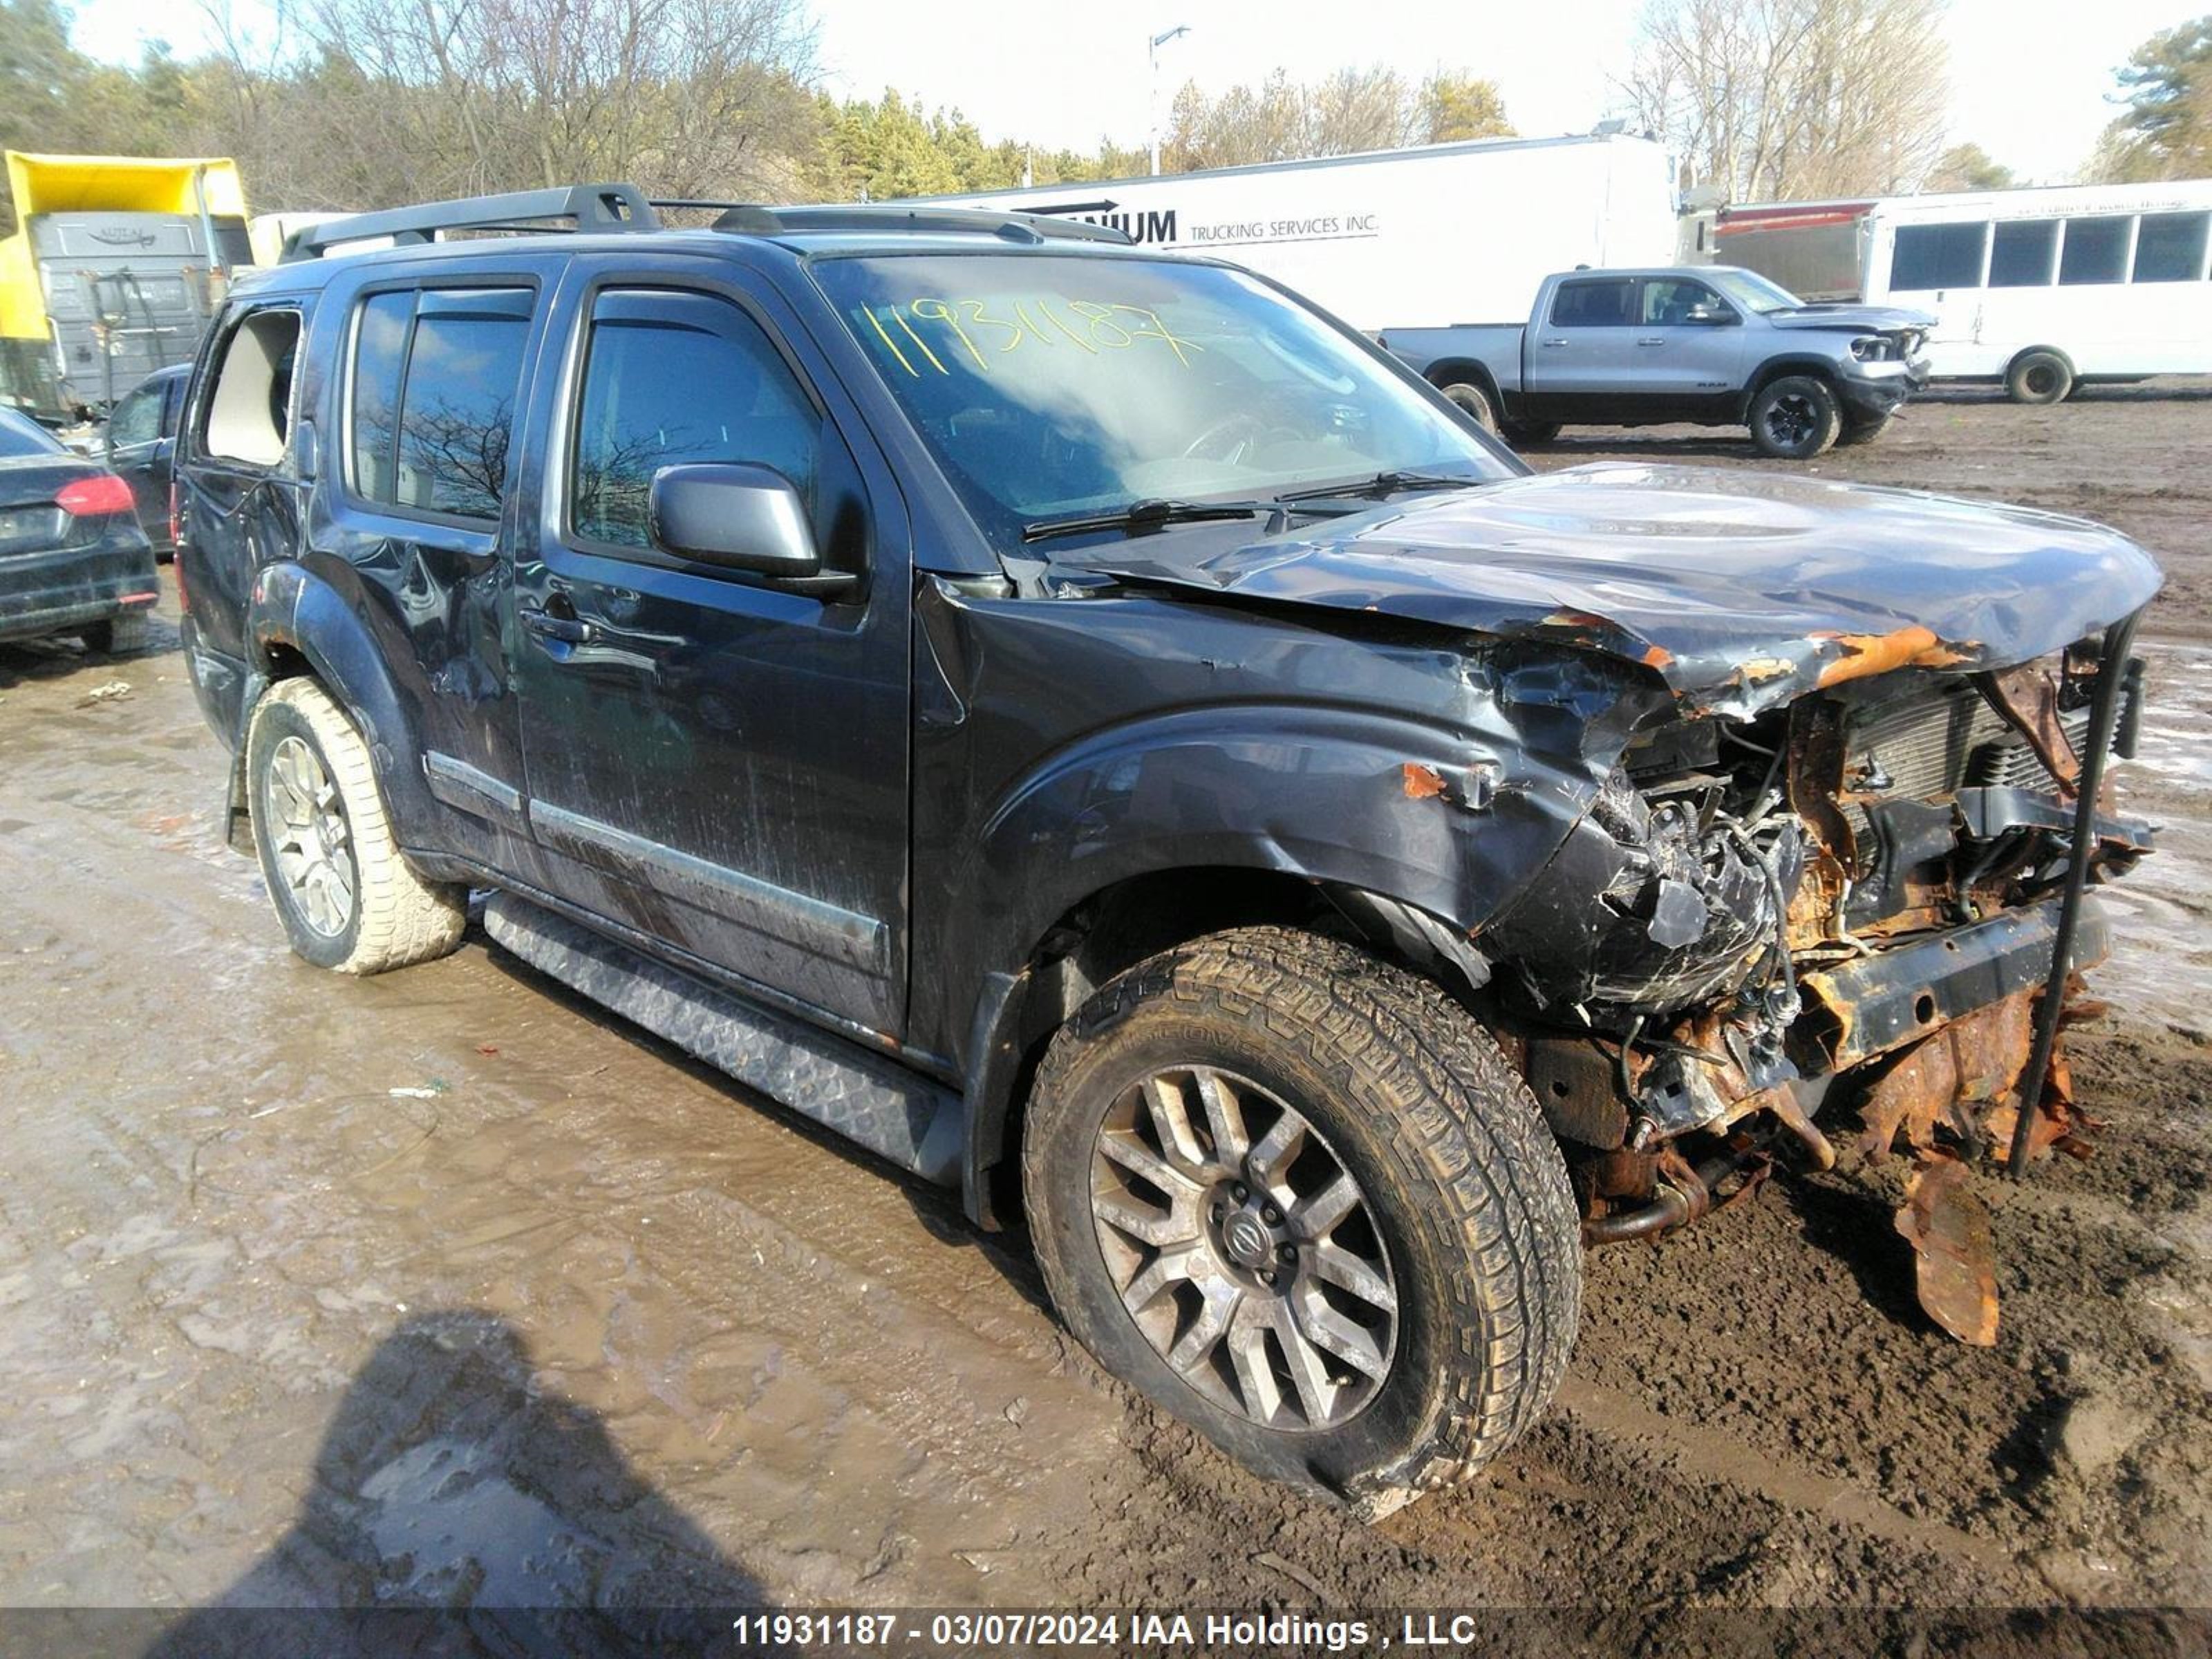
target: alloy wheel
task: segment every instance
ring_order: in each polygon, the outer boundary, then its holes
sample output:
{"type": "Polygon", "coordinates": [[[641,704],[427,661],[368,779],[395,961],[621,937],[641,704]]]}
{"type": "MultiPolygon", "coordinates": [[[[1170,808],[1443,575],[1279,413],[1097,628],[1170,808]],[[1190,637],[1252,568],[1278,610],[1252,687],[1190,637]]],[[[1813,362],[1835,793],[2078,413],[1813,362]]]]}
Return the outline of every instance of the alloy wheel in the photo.
{"type": "Polygon", "coordinates": [[[1268,1428],[1296,1431],[1337,1428],[1366,1407],[1389,1374],[1397,1333],[1397,1297],[1390,1262],[1362,1189],[1345,1163],[1300,1112],[1265,1089],[1224,1071],[1189,1066],[1156,1072],[1115,1099],[1097,1134],[1090,1184],[1098,1244],[1126,1311],[1151,1346],[1200,1395],[1268,1428]]]}
{"type": "Polygon", "coordinates": [[[301,915],[317,933],[334,938],[343,933],[353,917],[356,898],[356,878],[349,824],[337,788],[313,747],[298,736],[285,736],[271,750],[264,793],[273,817],[269,837],[279,872],[301,915]]]}

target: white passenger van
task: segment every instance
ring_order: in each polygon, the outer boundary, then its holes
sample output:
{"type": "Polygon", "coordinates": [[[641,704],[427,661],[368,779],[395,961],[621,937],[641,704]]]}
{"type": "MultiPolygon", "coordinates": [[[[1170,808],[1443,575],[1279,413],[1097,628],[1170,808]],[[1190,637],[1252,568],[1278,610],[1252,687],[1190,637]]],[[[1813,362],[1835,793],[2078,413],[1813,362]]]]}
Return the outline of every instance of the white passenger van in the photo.
{"type": "Polygon", "coordinates": [[[2212,179],[2125,185],[2039,188],[1893,198],[1870,204],[1863,221],[1863,301],[1931,312],[1939,320],[1928,343],[1932,374],[1938,380],[2001,380],[2016,402],[2056,403],[2084,382],[2135,380],[2156,374],[2212,373],[2212,280],[2208,280],[2212,179]]]}

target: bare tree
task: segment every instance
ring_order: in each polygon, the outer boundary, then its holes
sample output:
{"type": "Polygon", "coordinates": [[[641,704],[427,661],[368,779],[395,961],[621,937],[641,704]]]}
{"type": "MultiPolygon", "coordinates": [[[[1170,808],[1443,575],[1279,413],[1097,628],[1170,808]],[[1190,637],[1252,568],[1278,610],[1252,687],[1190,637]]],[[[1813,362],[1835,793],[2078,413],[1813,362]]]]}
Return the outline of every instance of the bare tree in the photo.
{"type": "Polygon", "coordinates": [[[1388,67],[1343,68],[1316,84],[1293,84],[1279,69],[1258,85],[1240,85],[1211,99],[1194,82],[1186,84],[1174,101],[1164,155],[1169,171],[1176,172],[1314,156],[1342,155],[1455,138],[1510,135],[1496,85],[1461,73],[1439,71],[1418,86],[1388,67]]]}
{"type": "Polygon", "coordinates": [[[1896,193],[1916,188],[1942,155],[1946,93],[1941,24],[1946,0],[1645,0],[1627,93],[1643,125],[1667,137],[1684,161],[1688,183],[1717,186],[1732,200],[1896,193]]]}

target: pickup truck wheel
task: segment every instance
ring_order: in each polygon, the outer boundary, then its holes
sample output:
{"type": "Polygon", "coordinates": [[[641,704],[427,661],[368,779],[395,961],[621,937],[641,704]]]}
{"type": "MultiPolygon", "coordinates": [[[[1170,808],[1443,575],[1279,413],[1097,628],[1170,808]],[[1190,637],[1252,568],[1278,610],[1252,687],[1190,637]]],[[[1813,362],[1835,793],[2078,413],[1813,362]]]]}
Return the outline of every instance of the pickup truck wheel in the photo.
{"type": "Polygon", "coordinates": [[[1881,416],[1845,420],[1836,441],[1839,447],[1852,447],[1873,442],[1888,428],[1893,417],[1892,414],[1886,413],[1881,416]]]}
{"type": "Polygon", "coordinates": [[[142,606],[125,611],[83,629],[81,635],[89,651],[110,656],[128,656],[143,652],[151,641],[151,618],[148,607],[142,606]]]}
{"type": "Polygon", "coordinates": [[[2075,388],[2075,378],[2071,365],[2060,354],[2043,349],[2024,353],[2012,362],[2007,371],[2005,385],[2010,400],[2025,404],[2049,404],[2065,400],[2075,388]]]}
{"type": "Polygon", "coordinates": [[[1470,382],[1455,382],[1439,388],[1444,397],[1466,411],[1486,431],[1496,434],[1499,430],[1499,424],[1490,395],[1482,386],[1470,382]]]}
{"type": "Polygon", "coordinates": [[[316,682],[300,677],[279,683],[256,707],[247,740],[248,796],[254,839],[265,882],[295,952],[316,965],[353,975],[374,974],[443,957],[458,946],[466,925],[466,888],[423,880],[408,867],[393,839],[366,744],[356,729],[316,682]]]}
{"type": "Polygon", "coordinates": [[[1840,404],[1833,390],[1823,380],[1809,375],[1787,375],[1770,382],[1754,396],[1748,414],[1748,426],[1757,447],[1765,454],[1778,459],[1811,459],[1825,453],[1837,441],[1842,425],[1840,404]]]}
{"type": "Polygon", "coordinates": [[[1425,1491],[1465,1479],[1528,1430],[1560,1380],[1579,1313],[1579,1228],[1564,1164],[1532,1096],[1489,1037],[1439,988],[1344,944],[1285,929],[1225,932],[1147,960],[1099,991],[1051,1041],[1032,1093],[1022,1167],[1032,1237],[1054,1306],[1107,1368],[1255,1470],[1379,1517],[1425,1491]]]}
{"type": "Polygon", "coordinates": [[[1556,438],[1561,428],[1560,423],[1549,422],[1507,422],[1501,426],[1501,434],[1510,442],[1517,444],[1547,444],[1556,438]]]}

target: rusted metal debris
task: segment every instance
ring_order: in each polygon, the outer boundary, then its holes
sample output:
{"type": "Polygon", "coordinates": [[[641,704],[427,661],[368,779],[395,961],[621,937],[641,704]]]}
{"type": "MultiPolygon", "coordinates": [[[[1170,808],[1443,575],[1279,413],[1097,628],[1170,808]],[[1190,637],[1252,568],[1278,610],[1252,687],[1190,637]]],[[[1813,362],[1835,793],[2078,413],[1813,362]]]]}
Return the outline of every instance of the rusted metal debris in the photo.
{"type": "Polygon", "coordinates": [[[2062,720],[2061,697],[2063,657],[2043,658],[1978,678],[1978,683],[1989,703],[2023,736],[2039,761],[2057,781],[2063,798],[2071,799],[2076,793],[2082,765],[2062,720]]]}
{"type": "Polygon", "coordinates": [[[1947,1151],[1923,1154],[1908,1182],[1906,1202],[1898,1210],[1893,1224],[1916,1251],[1917,1297],[1924,1310],[1941,1327],[1964,1343],[1985,1346],[1995,1344],[1999,1320],[1992,1225],[1988,1209],[1971,1187],[1967,1164],[1947,1151]]]}
{"type": "MultiPolygon", "coordinates": [[[[1972,1187],[1972,1164],[1986,1151],[2002,1152],[2013,1140],[2020,1109],[2017,1095],[2028,1060],[2039,992],[2021,994],[1957,1021],[1905,1052],[1889,1067],[1863,1100],[1861,1151],[1869,1160],[1881,1161],[1902,1144],[1915,1163],[1893,1224],[1916,1251],[1917,1294],[1923,1307],[1938,1325],[1963,1341],[1984,1346],[1994,1341],[1998,1321],[1992,1231],[1988,1210],[1972,1187]]],[[[2063,1047],[2055,1049],[2027,1134],[2032,1157],[2054,1150],[2085,1158],[2092,1151],[2086,1137],[2100,1126],[2076,1108],[2063,1047]]],[[[2069,980],[2061,1027],[2101,1014],[2105,1006],[2083,998],[2078,975],[2069,980]]]]}

